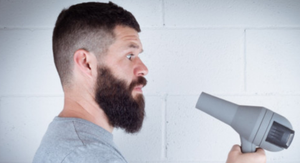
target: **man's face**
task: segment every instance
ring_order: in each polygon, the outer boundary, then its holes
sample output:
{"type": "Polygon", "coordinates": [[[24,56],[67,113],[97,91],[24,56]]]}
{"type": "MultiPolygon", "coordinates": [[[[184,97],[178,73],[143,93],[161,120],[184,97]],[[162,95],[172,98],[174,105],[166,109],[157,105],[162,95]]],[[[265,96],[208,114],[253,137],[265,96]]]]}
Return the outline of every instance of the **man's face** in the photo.
{"type": "Polygon", "coordinates": [[[139,131],[142,125],[144,117],[144,99],[142,93],[142,89],[146,84],[146,80],[143,76],[147,75],[148,70],[139,57],[139,55],[142,51],[142,45],[139,39],[138,33],[133,29],[126,27],[117,26],[115,29],[116,40],[113,44],[109,46],[107,54],[103,58],[103,65],[98,65],[98,75],[96,85],[96,101],[106,114],[111,125],[115,127],[119,127],[125,129],[126,132],[133,133],[139,131]]]}

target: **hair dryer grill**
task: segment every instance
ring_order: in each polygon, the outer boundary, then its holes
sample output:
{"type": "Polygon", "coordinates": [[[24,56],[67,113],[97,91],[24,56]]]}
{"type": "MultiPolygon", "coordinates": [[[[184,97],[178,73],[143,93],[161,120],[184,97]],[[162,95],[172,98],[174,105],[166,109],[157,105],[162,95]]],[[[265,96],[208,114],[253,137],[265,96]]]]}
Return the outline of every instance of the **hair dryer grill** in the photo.
{"type": "Polygon", "coordinates": [[[239,133],[241,140],[241,145],[243,153],[255,152],[257,146],[266,150],[271,151],[280,151],[289,147],[292,141],[294,136],[294,132],[290,123],[286,118],[270,110],[263,107],[251,106],[244,106],[238,105],[210,95],[202,92],[196,104],[196,108],[216,118],[229,125],[236,131],[239,133]]]}

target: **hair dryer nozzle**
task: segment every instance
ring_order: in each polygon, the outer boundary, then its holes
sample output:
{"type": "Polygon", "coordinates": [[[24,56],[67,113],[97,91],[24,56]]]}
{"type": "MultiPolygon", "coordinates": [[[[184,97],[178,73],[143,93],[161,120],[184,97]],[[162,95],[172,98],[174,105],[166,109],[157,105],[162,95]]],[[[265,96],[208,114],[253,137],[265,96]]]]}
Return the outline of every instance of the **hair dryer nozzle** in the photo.
{"type": "Polygon", "coordinates": [[[196,107],[197,108],[229,125],[237,132],[238,132],[241,138],[242,148],[243,153],[254,152],[257,146],[270,151],[278,151],[283,150],[283,148],[287,149],[290,145],[293,139],[295,133],[292,129],[292,126],[288,120],[284,117],[270,110],[263,107],[251,106],[244,106],[235,104],[202,92],[197,102],[196,107]]]}

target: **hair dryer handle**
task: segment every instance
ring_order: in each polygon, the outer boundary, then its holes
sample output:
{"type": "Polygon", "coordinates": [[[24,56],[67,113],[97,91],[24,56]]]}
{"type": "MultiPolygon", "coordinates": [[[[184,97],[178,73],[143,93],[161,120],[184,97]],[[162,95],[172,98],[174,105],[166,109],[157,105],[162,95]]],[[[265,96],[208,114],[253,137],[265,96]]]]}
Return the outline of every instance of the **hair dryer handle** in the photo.
{"type": "Polygon", "coordinates": [[[244,138],[240,136],[241,140],[241,144],[242,152],[245,153],[252,153],[256,151],[256,145],[255,145],[244,138]]]}

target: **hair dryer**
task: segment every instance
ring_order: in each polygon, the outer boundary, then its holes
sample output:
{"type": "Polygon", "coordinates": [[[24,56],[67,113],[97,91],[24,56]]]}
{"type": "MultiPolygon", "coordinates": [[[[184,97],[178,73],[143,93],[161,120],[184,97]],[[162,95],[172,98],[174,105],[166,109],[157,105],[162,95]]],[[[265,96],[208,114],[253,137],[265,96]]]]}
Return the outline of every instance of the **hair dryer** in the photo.
{"type": "Polygon", "coordinates": [[[292,126],[288,120],[284,117],[270,110],[263,107],[251,106],[243,106],[235,104],[202,92],[197,102],[196,107],[197,109],[201,110],[210,115],[231,126],[235,131],[239,133],[241,140],[241,145],[243,153],[255,152],[257,146],[266,150],[271,151],[280,151],[289,147],[293,139],[295,133],[292,129],[292,126]]]}

